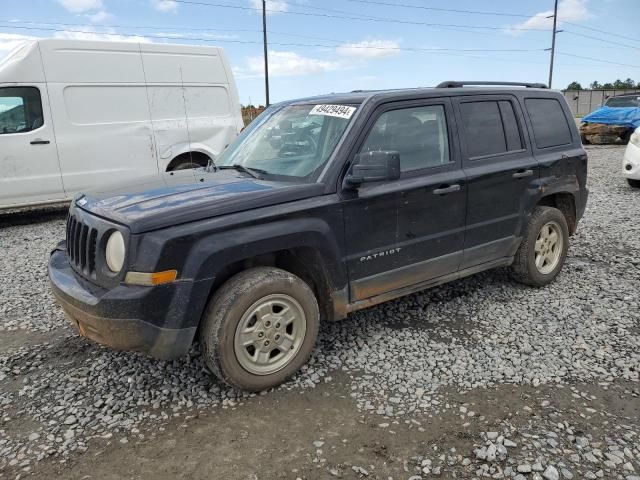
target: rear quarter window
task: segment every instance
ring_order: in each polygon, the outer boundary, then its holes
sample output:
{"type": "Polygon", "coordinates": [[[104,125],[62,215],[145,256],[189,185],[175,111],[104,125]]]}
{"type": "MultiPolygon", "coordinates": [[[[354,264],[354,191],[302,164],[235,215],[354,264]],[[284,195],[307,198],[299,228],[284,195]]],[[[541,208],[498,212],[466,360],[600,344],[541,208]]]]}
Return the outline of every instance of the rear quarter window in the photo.
{"type": "Polygon", "coordinates": [[[572,140],[571,131],[562,106],[558,100],[551,98],[529,98],[525,100],[525,105],[532,125],[536,147],[541,149],[571,144],[572,140]]]}

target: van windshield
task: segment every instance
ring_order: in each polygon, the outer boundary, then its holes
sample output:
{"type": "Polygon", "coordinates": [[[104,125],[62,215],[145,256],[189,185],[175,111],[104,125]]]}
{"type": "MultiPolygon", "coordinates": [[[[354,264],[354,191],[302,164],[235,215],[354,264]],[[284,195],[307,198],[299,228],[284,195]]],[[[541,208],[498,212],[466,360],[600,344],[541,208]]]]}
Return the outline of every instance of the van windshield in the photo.
{"type": "Polygon", "coordinates": [[[614,97],[610,98],[606,101],[605,106],[617,108],[622,107],[640,107],[640,95],[636,96],[626,96],[614,97]]]}
{"type": "Polygon", "coordinates": [[[219,167],[232,167],[248,169],[266,176],[293,177],[297,180],[311,181],[328,160],[345,131],[356,109],[354,105],[340,105],[313,104],[309,105],[292,105],[265,111],[235,142],[230,145],[216,162],[219,167]]]}

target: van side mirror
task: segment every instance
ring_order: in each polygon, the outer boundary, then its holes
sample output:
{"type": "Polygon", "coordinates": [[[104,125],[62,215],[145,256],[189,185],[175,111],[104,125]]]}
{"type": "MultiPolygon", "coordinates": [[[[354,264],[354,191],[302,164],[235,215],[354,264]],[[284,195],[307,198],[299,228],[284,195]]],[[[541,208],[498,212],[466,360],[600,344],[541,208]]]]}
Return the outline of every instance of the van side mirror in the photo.
{"type": "Polygon", "coordinates": [[[355,156],[351,172],[346,178],[347,184],[352,187],[357,187],[364,183],[394,180],[400,178],[400,156],[398,151],[372,151],[370,152],[360,153],[355,156]]]}

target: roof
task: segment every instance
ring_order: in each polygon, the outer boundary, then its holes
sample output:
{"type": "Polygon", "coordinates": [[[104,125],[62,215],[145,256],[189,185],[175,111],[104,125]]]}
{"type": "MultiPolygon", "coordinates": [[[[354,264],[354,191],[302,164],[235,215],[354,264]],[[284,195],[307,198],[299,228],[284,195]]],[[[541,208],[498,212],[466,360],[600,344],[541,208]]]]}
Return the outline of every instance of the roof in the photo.
{"type": "Polygon", "coordinates": [[[504,94],[508,92],[532,92],[548,94],[555,91],[544,88],[526,88],[510,86],[500,87],[484,87],[466,86],[462,87],[447,88],[427,87],[380,90],[356,90],[351,92],[341,93],[333,93],[317,96],[289,100],[281,103],[286,104],[334,103],[337,104],[360,104],[368,100],[384,101],[408,99],[418,97],[428,98],[433,97],[451,96],[475,94],[490,94],[497,95],[504,94]]]}

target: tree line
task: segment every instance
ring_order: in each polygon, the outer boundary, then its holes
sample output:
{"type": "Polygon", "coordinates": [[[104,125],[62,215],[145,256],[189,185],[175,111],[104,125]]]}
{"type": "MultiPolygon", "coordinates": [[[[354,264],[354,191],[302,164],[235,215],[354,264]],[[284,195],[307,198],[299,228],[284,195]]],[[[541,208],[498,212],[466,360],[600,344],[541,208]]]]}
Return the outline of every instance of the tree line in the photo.
{"type": "MultiPolygon", "coordinates": [[[[588,88],[593,90],[598,89],[606,89],[610,90],[615,89],[631,89],[640,88],[640,80],[638,83],[630,78],[625,79],[627,80],[622,80],[618,79],[611,83],[609,82],[602,84],[597,81],[591,83],[588,88]]],[[[580,83],[576,81],[574,81],[567,86],[566,90],[582,90],[584,89],[580,83]]]]}

